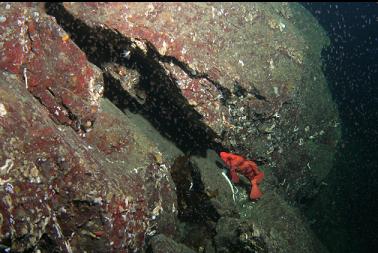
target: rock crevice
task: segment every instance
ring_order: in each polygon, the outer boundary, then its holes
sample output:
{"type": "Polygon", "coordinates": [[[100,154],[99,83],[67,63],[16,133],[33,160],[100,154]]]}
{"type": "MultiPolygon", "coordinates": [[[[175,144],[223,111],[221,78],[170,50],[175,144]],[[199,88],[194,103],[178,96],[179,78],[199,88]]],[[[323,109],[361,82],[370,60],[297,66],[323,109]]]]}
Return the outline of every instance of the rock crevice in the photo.
{"type": "MultiPolygon", "coordinates": [[[[86,54],[89,60],[102,69],[105,75],[104,96],[114,103],[121,111],[127,109],[140,114],[152,123],[157,130],[164,136],[175,143],[185,153],[205,155],[207,149],[222,150],[221,144],[215,140],[219,136],[201,120],[202,117],[192,106],[182,94],[174,78],[167,74],[159,61],[172,63],[179,67],[195,79],[204,78],[210,80],[207,74],[198,74],[184,63],[173,57],[161,56],[155,48],[149,43],[125,37],[115,30],[102,26],[90,27],[67,12],[62,4],[46,3],[47,13],[55,17],[57,21],[73,40],[86,54]],[[139,75],[139,81],[128,86],[136,86],[144,92],[145,96],[143,105],[130,95],[130,90],[121,85],[121,78],[115,78],[106,70],[110,67],[116,68],[124,79],[134,69],[139,75]]],[[[228,94],[228,90],[223,91],[228,94]]]]}

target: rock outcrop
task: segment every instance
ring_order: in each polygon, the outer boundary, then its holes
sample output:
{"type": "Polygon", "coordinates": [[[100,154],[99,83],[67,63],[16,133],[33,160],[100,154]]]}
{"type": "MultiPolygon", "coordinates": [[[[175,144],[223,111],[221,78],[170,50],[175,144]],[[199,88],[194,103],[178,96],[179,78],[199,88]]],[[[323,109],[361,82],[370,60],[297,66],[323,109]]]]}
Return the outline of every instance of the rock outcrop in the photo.
{"type": "Polygon", "coordinates": [[[324,33],[298,4],[226,3],[46,3],[0,3],[0,34],[0,247],[15,252],[33,251],[48,252],[162,252],[231,252],[236,247],[241,252],[315,252],[322,247],[300,216],[283,199],[297,204],[313,196],[332,164],[333,149],[338,139],[337,114],[321,71],[320,51],[328,42],[324,33]],[[222,175],[223,166],[216,152],[228,150],[257,161],[267,175],[262,188],[271,203],[263,200],[255,205],[245,198],[244,185],[239,186],[236,194],[222,175]],[[276,209],[285,218],[278,223],[271,223],[276,209]],[[297,234],[289,231],[296,226],[302,227],[297,234]]]}

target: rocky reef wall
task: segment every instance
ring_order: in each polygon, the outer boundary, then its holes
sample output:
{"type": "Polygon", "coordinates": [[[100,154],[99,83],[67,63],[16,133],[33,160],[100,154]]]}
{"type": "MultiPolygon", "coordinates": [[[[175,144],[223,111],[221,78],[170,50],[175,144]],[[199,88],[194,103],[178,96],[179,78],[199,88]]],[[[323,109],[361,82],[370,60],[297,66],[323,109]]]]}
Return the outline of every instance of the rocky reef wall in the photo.
{"type": "Polygon", "coordinates": [[[339,138],[338,115],[326,84],[321,67],[320,52],[329,42],[323,31],[309,14],[297,4],[252,3],[1,3],[0,32],[0,145],[0,245],[13,251],[72,252],[80,251],[105,252],[167,252],[171,249],[187,252],[230,252],[236,248],[241,252],[316,252],[323,247],[307,226],[300,214],[286,203],[303,204],[316,194],[332,164],[335,146],[339,138]],[[246,184],[239,186],[236,194],[221,174],[224,167],[216,153],[222,150],[237,153],[256,161],[267,174],[263,185],[264,199],[254,204],[247,199],[246,184]]]}

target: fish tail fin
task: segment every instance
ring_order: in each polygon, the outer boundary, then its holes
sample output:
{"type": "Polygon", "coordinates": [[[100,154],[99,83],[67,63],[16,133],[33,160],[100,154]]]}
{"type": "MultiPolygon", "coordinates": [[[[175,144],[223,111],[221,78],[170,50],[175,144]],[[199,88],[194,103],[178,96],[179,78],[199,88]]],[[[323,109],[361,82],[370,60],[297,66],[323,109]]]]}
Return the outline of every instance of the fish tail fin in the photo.
{"type": "Polygon", "coordinates": [[[262,194],[262,193],[259,188],[256,181],[254,180],[252,180],[252,188],[250,193],[250,197],[252,200],[256,200],[260,198],[261,198],[262,194]]]}
{"type": "Polygon", "coordinates": [[[264,178],[265,177],[264,172],[261,171],[261,172],[256,175],[255,176],[253,180],[256,180],[254,181],[258,184],[260,184],[264,178]]]}

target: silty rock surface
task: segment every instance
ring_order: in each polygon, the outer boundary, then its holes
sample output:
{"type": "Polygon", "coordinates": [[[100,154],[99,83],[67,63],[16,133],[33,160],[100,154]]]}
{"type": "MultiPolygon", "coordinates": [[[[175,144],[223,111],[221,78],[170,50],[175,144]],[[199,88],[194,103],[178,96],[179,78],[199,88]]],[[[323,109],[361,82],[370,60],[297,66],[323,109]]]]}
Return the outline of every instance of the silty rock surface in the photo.
{"type": "MultiPolygon", "coordinates": [[[[118,54],[132,60],[135,48],[145,55],[154,58],[175,83],[188,104],[200,115],[201,121],[210,128],[215,140],[225,147],[250,159],[257,159],[273,168],[277,184],[291,201],[298,201],[312,197],[331,167],[334,154],[333,150],[339,137],[338,115],[321,69],[320,51],[330,43],[324,32],[310,15],[300,5],[288,3],[189,3],[65,3],[64,7],[72,15],[90,27],[104,27],[117,31],[132,42],[132,48],[119,49],[118,54]]],[[[129,88],[130,94],[136,93],[129,88]]]]}

